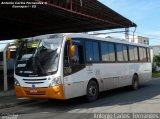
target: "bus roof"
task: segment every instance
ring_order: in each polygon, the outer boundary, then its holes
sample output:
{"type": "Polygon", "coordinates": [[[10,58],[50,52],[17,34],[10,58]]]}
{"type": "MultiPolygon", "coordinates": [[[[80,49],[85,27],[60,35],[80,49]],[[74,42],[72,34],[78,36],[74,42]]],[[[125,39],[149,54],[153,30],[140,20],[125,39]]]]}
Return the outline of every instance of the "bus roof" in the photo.
{"type": "Polygon", "coordinates": [[[145,47],[149,47],[149,45],[142,44],[138,43],[132,43],[127,40],[127,39],[113,38],[103,38],[93,35],[86,34],[80,33],[65,33],[67,34],[63,34],[67,37],[76,38],[80,38],[93,39],[101,41],[105,41],[117,43],[121,43],[126,44],[140,46],[145,47]]]}
{"type": "Polygon", "coordinates": [[[51,36],[52,35],[61,35],[63,37],[79,38],[94,39],[95,40],[102,41],[106,41],[115,43],[119,43],[131,45],[139,46],[146,47],[151,47],[148,45],[137,43],[132,43],[125,39],[115,38],[104,38],[93,35],[82,33],[58,33],[56,34],[50,34],[42,35],[28,38],[31,39],[29,38],[33,39],[32,38],[34,39],[39,38],[46,38],[51,36]]]}

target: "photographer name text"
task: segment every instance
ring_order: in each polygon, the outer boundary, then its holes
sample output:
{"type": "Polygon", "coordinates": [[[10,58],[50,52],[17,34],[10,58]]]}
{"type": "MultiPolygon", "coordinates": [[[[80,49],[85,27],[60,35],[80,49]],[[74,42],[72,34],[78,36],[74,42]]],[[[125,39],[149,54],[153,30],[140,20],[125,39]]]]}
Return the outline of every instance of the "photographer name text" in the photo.
{"type": "Polygon", "coordinates": [[[10,7],[11,5],[11,8],[36,8],[38,4],[39,5],[47,5],[47,2],[26,2],[28,1],[24,2],[3,2],[2,0],[1,5],[5,5],[10,7]]]}

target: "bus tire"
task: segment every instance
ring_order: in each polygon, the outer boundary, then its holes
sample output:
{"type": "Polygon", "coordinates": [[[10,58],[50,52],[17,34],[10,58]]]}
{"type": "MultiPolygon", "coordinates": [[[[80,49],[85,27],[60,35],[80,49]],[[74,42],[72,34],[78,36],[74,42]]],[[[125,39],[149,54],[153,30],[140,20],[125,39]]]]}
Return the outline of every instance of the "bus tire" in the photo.
{"type": "Polygon", "coordinates": [[[99,90],[97,82],[93,80],[89,81],[87,88],[87,93],[86,97],[89,102],[93,102],[93,101],[97,100],[97,99],[99,95],[99,90]]]}
{"type": "Polygon", "coordinates": [[[132,79],[132,85],[131,86],[132,90],[137,90],[139,86],[139,79],[137,75],[134,75],[132,79]]]}

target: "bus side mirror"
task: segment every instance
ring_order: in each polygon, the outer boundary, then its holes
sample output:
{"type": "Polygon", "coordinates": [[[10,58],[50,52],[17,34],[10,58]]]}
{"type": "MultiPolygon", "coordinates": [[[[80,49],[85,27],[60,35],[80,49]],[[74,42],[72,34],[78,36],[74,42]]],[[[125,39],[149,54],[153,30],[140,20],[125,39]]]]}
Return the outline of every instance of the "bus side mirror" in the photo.
{"type": "Polygon", "coordinates": [[[7,53],[7,60],[10,60],[11,56],[11,50],[12,49],[8,48],[7,53]]]}
{"type": "Polygon", "coordinates": [[[69,49],[69,53],[70,57],[74,57],[75,55],[75,45],[72,45],[72,38],[68,37],[65,39],[69,42],[70,46],[69,49]]]}
{"type": "Polygon", "coordinates": [[[69,53],[70,57],[74,57],[75,55],[75,45],[71,45],[69,49],[69,53]]]}

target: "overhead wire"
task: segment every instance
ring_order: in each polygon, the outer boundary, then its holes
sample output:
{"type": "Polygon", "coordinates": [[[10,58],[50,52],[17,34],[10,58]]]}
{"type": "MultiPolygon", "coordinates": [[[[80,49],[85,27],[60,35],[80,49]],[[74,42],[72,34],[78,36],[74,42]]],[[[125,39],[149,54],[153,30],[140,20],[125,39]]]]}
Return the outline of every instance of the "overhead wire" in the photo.
{"type": "MultiPolygon", "coordinates": [[[[136,34],[141,35],[149,38],[150,39],[155,39],[160,40],[160,36],[148,34],[143,33],[139,32],[136,32],[136,27],[134,31],[130,30],[130,32],[133,32],[133,34],[129,33],[129,35],[132,35],[134,39],[135,35],[136,34]]],[[[118,31],[114,29],[110,29],[112,30],[108,30],[106,31],[111,31],[113,32],[109,32],[99,33],[100,34],[105,34],[116,33],[125,34],[125,31],[121,32],[123,31],[118,31]]]]}

